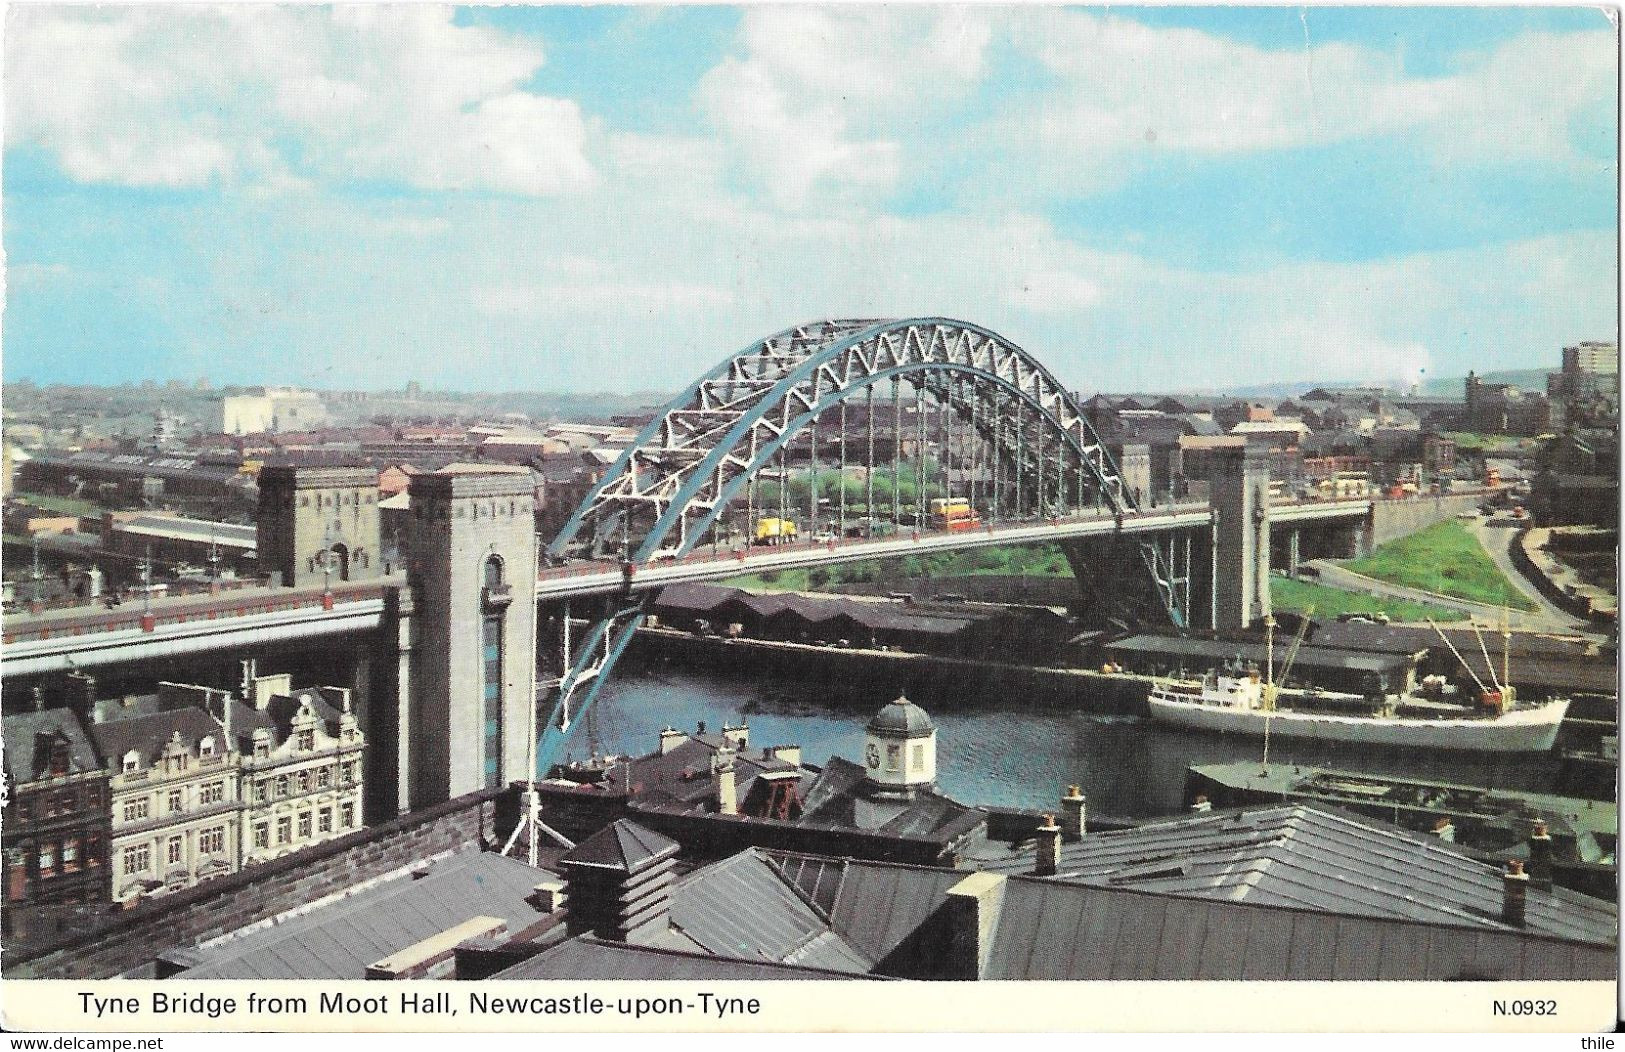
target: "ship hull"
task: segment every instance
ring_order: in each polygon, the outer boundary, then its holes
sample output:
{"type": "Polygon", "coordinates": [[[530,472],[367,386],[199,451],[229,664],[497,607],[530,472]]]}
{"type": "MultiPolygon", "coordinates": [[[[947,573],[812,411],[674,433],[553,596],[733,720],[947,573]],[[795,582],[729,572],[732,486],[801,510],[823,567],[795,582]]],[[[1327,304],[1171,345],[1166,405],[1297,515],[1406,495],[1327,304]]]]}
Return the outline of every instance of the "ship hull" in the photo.
{"type": "Polygon", "coordinates": [[[1491,752],[1545,752],[1551,749],[1569,702],[1560,700],[1535,708],[1517,710],[1492,718],[1434,719],[1364,717],[1279,710],[1268,714],[1260,710],[1212,705],[1174,699],[1154,693],[1147,699],[1152,717],[1163,722],[1194,729],[1263,737],[1267,723],[1270,736],[1376,745],[1491,752]]]}

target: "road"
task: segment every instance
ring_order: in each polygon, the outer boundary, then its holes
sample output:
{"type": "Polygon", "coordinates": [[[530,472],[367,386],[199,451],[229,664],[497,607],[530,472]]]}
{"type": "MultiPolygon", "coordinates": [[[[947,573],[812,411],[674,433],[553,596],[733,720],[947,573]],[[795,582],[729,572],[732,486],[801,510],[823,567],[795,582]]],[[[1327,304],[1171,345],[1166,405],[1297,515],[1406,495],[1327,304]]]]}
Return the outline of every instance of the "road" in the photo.
{"type": "Polygon", "coordinates": [[[1481,545],[1506,578],[1534,603],[1551,624],[1569,630],[1590,628],[1589,624],[1576,618],[1557,607],[1542,595],[1532,582],[1517,568],[1510,555],[1510,547],[1519,531],[1511,524],[1491,526],[1482,518],[1473,524],[1473,529],[1481,545]]]}
{"type": "MultiPolygon", "coordinates": [[[[1590,629],[1589,625],[1570,616],[1547,601],[1513,565],[1508,549],[1516,530],[1498,526],[1487,526],[1481,518],[1470,527],[1489,557],[1506,577],[1538,607],[1535,612],[1509,611],[1512,626],[1528,630],[1570,632],[1590,629]]],[[[1386,582],[1355,573],[1335,562],[1324,560],[1313,560],[1305,564],[1315,567],[1320,573],[1320,584],[1378,596],[1429,604],[1460,610],[1475,618],[1498,624],[1503,616],[1503,607],[1472,602],[1386,582]]]]}

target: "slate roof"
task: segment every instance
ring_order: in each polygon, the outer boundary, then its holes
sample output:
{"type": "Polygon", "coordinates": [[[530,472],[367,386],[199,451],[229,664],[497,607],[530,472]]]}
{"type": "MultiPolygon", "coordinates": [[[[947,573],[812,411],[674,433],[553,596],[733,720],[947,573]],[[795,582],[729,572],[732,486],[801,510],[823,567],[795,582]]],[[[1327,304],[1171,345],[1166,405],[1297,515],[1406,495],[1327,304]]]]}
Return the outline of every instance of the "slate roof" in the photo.
{"type": "MultiPolygon", "coordinates": [[[[1378,824],[1326,807],[1292,804],[1185,816],[1128,830],[1097,833],[1063,846],[1055,880],[1370,917],[1397,918],[1486,930],[1515,930],[1501,922],[1502,883],[1500,869],[1436,838],[1378,824]]],[[[1617,942],[1617,910],[1604,901],[1558,888],[1528,894],[1526,930],[1602,945],[1617,942]]],[[[986,862],[981,868],[1014,874],[1032,873],[1034,852],[1025,849],[1011,858],[986,862]]]]}
{"type": "Polygon", "coordinates": [[[874,964],[832,931],[827,917],[817,909],[758,852],[746,851],[689,875],[674,891],[670,918],[672,927],[705,951],[714,955],[815,967],[840,973],[865,974],[874,964]]]}
{"type": "Polygon", "coordinates": [[[753,980],[869,979],[873,977],[763,961],[742,961],[689,952],[604,941],[587,935],[566,941],[490,977],[495,980],[567,979],[574,981],[623,980],[753,980]]]}
{"type": "Polygon", "coordinates": [[[929,790],[920,790],[910,799],[870,799],[862,793],[867,773],[862,766],[838,756],[832,756],[804,794],[803,803],[804,812],[798,824],[826,828],[852,828],[898,836],[937,839],[953,839],[972,831],[986,821],[986,813],[929,790]]]}
{"type": "MultiPolygon", "coordinates": [[[[1140,890],[1016,876],[1007,878],[988,933],[991,939],[984,979],[1333,979],[1614,978],[1617,968],[1612,948],[1506,929],[1492,930],[1180,896],[1140,890]]],[[[929,978],[943,974],[946,892],[965,878],[966,872],[774,852],[763,853],[831,919],[831,928],[889,975],[929,978]]]]}
{"type": "MultiPolygon", "coordinates": [[[[610,770],[601,784],[606,789],[621,790],[629,768],[633,796],[641,803],[649,803],[662,796],[692,809],[714,800],[717,782],[712,770],[713,757],[727,742],[720,733],[689,734],[663,755],[658,752],[631,760],[627,767],[617,766],[610,770]]],[[[735,785],[739,800],[746,801],[757,778],[764,772],[801,771],[802,787],[811,783],[812,773],[780,759],[765,756],[762,749],[735,750],[735,785]]]]}
{"type": "Polygon", "coordinates": [[[680,848],[677,842],[624,818],[615,821],[564,854],[559,861],[564,867],[581,866],[610,869],[631,874],[640,872],[659,861],[676,855],[680,848]]]}
{"type": "Polygon", "coordinates": [[[60,734],[66,739],[69,749],[69,769],[72,774],[99,770],[103,764],[77,715],[70,709],[54,708],[5,716],[3,720],[4,772],[13,783],[33,781],[48,764],[48,756],[36,756],[36,748],[60,734]]]}
{"type": "Polygon", "coordinates": [[[1106,979],[1200,980],[1286,980],[1615,979],[1618,970],[1613,949],[1507,931],[1472,930],[1398,919],[1362,917],[1015,877],[1007,882],[984,978],[994,980],[1083,980],[1106,979]]]}
{"type": "Polygon", "coordinates": [[[355,893],[337,902],[204,948],[173,951],[165,959],[197,962],[175,977],[189,979],[363,979],[368,965],[477,916],[493,916],[506,920],[510,937],[543,919],[528,900],[536,884],[551,874],[498,854],[470,850],[439,860],[421,880],[406,874],[355,893]]]}
{"type": "Polygon", "coordinates": [[[130,751],[139,753],[146,766],[162,758],[164,747],[178,731],[182,742],[194,750],[203,738],[212,736],[223,743],[224,735],[222,726],[202,708],[186,707],[145,715],[133,715],[90,725],[90,734],[100,752],[114,769],[122,768],[122,758],[130,751]]]}

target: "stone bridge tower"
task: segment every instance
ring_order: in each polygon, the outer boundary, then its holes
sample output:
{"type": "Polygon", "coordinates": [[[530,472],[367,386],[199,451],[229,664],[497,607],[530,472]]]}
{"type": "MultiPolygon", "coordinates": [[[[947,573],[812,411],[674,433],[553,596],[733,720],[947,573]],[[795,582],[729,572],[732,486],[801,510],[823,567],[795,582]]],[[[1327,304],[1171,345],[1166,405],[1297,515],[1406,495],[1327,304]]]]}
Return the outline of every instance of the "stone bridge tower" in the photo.
{"type": "Polygon", "coordinates": [[[531,474],[527,468],[457,464],[437,472],[414,476],[410,483],[410,578],[413,600],[410,710],[402,721],[407,731],[405,777],[412,809],[488,787],[498,787],[525,778],[536,689],[535,631],[537,562],[531,474]]]}
{"type": "Polygon", "coordinates": [[[1269,573],[1270,550],[1269,487],[1270,456],[1268,449],[1251,445],[1220,450],[1211,477],[1211,504],[1214,514],[1212,611],[1215,631],[1231,631],[1247,628],[1271,612],[1269,573]]]}
{"type": "Polygon", "coordinates": [[[260,568],[273,574],[280,585],[300,587],[378,578],[381,574],[378,473],[369,468],[340,468],[275,465],[262,468],[258,477],[257,556],[260,568]]]}

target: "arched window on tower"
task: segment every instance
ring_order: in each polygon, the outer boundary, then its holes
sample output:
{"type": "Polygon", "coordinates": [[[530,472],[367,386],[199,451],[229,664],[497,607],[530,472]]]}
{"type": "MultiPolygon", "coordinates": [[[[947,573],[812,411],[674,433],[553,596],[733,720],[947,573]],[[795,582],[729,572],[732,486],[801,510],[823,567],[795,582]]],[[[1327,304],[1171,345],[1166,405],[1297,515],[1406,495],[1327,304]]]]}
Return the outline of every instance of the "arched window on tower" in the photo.
{"type": "Polygon", "coordinates": [[[504,686],[504,614],[511,598],[510,590],[503,582],[504,564],[499,556],[491,554],[483,564],[481,636],[483,715],[482,766],[483,782],[488,788],[501,785],[501,763],[503,728],[504,686]]]}

